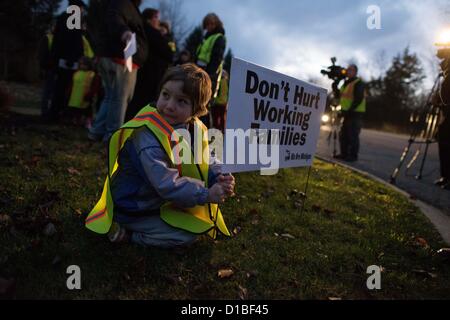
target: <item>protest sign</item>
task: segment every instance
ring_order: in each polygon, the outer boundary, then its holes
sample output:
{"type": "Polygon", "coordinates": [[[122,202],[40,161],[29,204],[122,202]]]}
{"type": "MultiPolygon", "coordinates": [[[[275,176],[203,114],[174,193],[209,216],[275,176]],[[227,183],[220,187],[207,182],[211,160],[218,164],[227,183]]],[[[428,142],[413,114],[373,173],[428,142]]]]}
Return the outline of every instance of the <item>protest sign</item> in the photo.
{"type": "Polygon", "coordinates": [[[327,90],[323,88],[239,59],[234,58],[232,62],[230,80],[230,94],[227,115],[227,127],[223,152],[224,172],[239,172],[260,170],[265,168],[276,172],[278,168],[311,166],[315,152],[321,124],[321,117],[324,111],[327,97],[327,90]]]}

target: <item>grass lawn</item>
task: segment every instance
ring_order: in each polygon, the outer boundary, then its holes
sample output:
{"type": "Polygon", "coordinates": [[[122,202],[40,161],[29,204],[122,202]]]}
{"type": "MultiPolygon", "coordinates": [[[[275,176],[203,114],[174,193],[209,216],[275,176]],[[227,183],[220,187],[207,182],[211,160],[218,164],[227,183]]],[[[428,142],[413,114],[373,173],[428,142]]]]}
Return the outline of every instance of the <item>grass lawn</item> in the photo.
{"type": "Polygon", "coordinates": [[[15,298],[48,299],[207,299],[369,299],[450,298],[450,264],[435,255],[436,250],[445,245],[426,218],[405,197],[378,183],[340,167],[315,160],[311,173],[305,210],[300,214],[307,169],[284,169],[274,176],[261,176],[257,173],[237,174],[237,196],[226,203],[222,210],[228,226],[233,232],[233,238],[220,237],[216,242],[203,236],[194,246],[182,251],[143,248],[132,245],[113,246],[103,237],[85,229],[83,220],[98,198],[106,172],[106,154],[103,145],[87,142],[83,128],[39,124],[39,119],[3,113],[0,118],[0,278],[16,280],[15,298]],[[77,264],[81,269],[82,289],[70,291],[66,287],[66,267],[77,264]],[[368,290],[366,285],[368,265],[382,265],[381,290],[368,290]],[[46,236],[43,231],[50,222],[56,227],[56,234],[46,236]],[[232,270],[232,276],[220,278],[217,272],[224,269],[232,270]]]}

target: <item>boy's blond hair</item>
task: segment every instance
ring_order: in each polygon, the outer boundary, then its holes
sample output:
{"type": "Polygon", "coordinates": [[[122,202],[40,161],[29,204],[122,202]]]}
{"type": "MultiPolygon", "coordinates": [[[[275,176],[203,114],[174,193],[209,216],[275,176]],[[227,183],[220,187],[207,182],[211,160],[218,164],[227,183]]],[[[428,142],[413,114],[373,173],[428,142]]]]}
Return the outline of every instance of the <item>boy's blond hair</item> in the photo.
{"type": "Polygon", "coordinates": [[[199,117],[208,113],[208,109],[207,107],[211,97],[212,92],[211,89],[211,81],[209,75],[202,69],[192,63],[185,63],[187,64],[178,65],[168,69],[162,79],[159,88],[159,92],[167,81],[183,81],[183,93],[189,97],[193,105],[193,112],[192,116],[199,117]]]}

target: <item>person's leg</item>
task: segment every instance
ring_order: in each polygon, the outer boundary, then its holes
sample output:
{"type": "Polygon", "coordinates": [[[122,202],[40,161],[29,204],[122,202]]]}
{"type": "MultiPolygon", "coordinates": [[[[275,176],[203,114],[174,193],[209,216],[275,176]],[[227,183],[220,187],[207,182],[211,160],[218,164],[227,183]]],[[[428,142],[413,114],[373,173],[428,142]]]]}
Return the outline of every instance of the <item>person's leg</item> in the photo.
{"type": "Polygon", "coordinates": [[[103,139],[106,132],[106,121],[108,109],[111,103],[111,99],[112,89],[114,78],[113,70],[109,68],[108,58],[101,58],[98,65],[98,71],[102,81],[104,94],[99,108],[96,113],[94,121],[89,131],[89,135],[93,138],[100,140],[103,139]]]}
{"type": "Polygon", "coordinates": [[[137,70],[130,72],[127,70],[125,66],[115,63],[110,60],[111,67],[114,71],[114,83],[112,87],[111,98],[111,103],[108,109],[106,121],[106,134],[104,138],[105,141],[118,129],[123,125],[124,120],[127,107],[133,96],[135,86],[136,82],[137,70]]]}
{"type": "Polygon", "coordinates": [[[131,232],[131,242],[144,246],[152,246],[166,248],[170,248],[188,245],[193,243],[197,237],[195,234],[176,228],[171,227],[161,219],[159,215],[153,215],[151,216],[135,218],[132,222],[120,225],[131,232]]]}
{"type": "Polygon", "coordinates": [[[348,150],[349,150],[348,154],[348,158],[351,160],[356,160],[358,159],[359,147],[360,143],[359,142],[359,137],[361,129],[361,115],[357,114],[353,114],[352,119],[349,130],[349,141],[348,146],[349,144],[348,150]]]}

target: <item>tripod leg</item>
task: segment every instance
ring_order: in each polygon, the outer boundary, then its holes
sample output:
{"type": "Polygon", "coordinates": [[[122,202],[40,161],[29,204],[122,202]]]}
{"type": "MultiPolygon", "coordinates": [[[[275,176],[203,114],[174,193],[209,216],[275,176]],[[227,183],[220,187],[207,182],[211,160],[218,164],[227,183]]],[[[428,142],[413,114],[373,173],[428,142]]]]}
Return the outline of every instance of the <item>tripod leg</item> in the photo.
{"type": "Polygon", "coordinates": [[[432,143],[428,140],[427,139],[425,149],[421,164],[418,175],[415,177],[418,181],[419,180],[422,178],[422,174],[426,158],[428,151],[429,144],[432,143]]]}
{"type": "Polygon", "coordinates": [[[413,164],[417,159],[420,153],[420,150],[418,149],[413,156],[410,162],[407,164],[406,169],[409,170],[413,164]]]}
{"type": "Polygon", "coordinates": [[[404,162],[412,144],[413,140],[411,139],[409,139],[408,144],[405,148],[402,154],[398,165],[395,169],[391,175],[390,179],[390,183],[393,184],[397,183],[396,182],[396,178],[404,162]]]}

